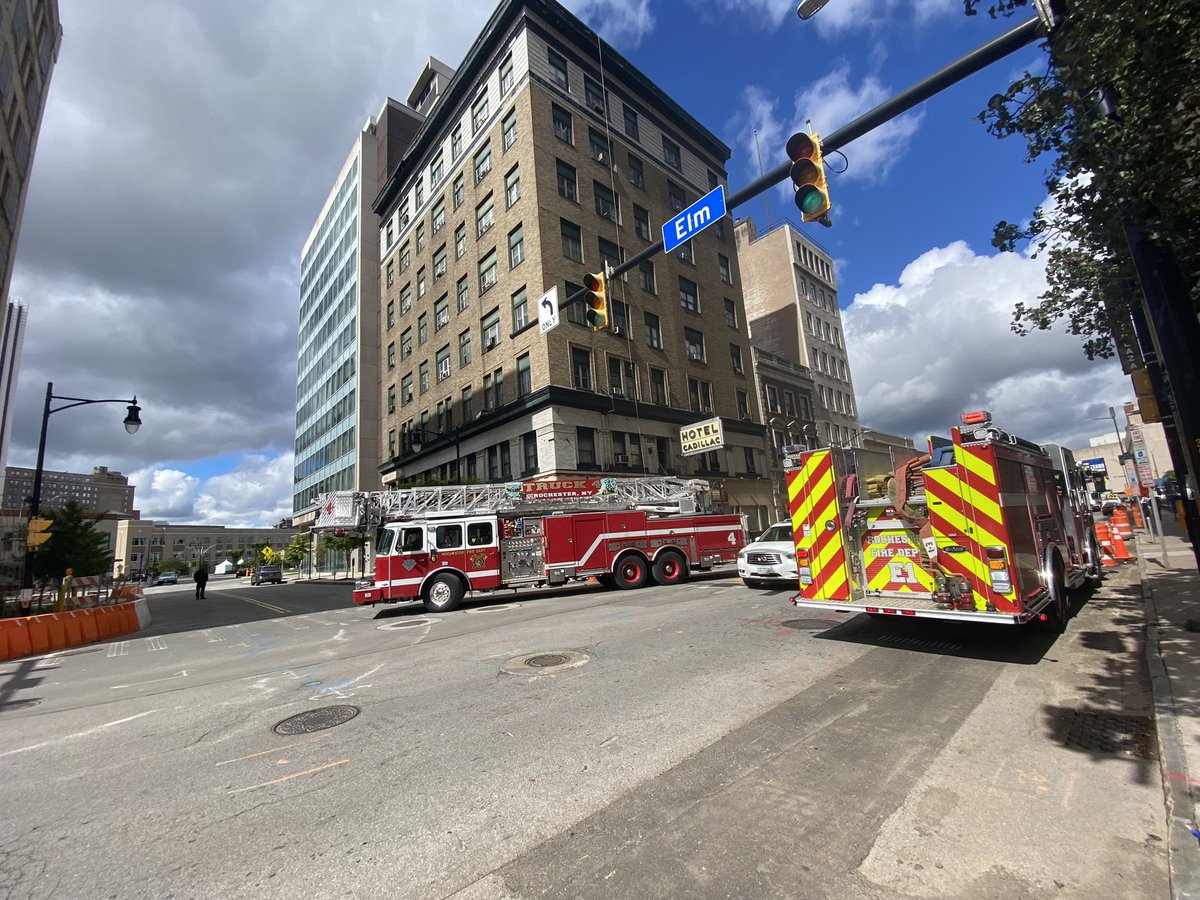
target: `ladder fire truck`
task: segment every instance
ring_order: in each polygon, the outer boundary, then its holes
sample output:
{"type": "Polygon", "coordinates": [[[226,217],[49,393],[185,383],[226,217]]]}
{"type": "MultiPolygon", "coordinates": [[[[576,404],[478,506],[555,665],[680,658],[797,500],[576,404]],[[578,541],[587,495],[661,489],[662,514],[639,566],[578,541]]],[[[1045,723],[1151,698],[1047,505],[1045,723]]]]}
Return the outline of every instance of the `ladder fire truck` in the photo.
{"type": "Polygon", "coordinates": [[[997,429],[986,410],[964,414],[961,427],[950,428],[951,438],[930,437],[928,452],[899,449],[883,452],[852,448],[803,451],[785,463],[800,590],[790,601],[800,607],[1007,624],[1035,621],[1057,632],[1064,628],[1071,608],[1065,592],[1101,580],[1103,568],[1082,470],[1066,449],[1053,445],[1040,446],[997,429]]]}
{"type": "Polygon", "coordinates": [[[665,477],[623,478],[602,477],[451,486],[419,486],[379,492],[336,492],[320,496],[315,531],[376,529],[374,583],[360,583],[352,597],[356,604],[421,600],[430,612],[454,610],[467,593],[525,586],[556,585],[592,577],[604,584],[632,590],[652,581],[664,585],[683,583],[691,573],[734,561],[746,540],[744,516],[709,514],[708,482],[665,477]]]}

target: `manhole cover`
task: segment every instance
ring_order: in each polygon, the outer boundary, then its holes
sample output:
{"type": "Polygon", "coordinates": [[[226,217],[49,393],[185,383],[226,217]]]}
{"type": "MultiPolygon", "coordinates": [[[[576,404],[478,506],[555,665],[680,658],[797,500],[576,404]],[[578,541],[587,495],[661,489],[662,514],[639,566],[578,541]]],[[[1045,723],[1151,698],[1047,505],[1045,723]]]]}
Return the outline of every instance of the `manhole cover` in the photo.
{"type": "Polygon", "coordinates": [[[285,719],[274,726],[273,731],[282,735],[297,735],[314,733],[341,725],[357,716],[361,710],[357,707],[348,705],[336,705],[306,711],[285,719]]]}
{"type": "Polygon", "coordinates": [[[539,668],[543,667],[558,666],[568,661],[569,657],[561,654],[541,654],[529,658],[525,660],[525,665],[539,668]]]}
{"type": "Polygon", "coordinates": [[[526,654],[510,659],[501,666],[501,671],[509,674],[528,675],[537,675],[550,674],[585,665],[591,659],[586,652],[570,650],[571,651],[557,651],[526,654]]]}
{"type": "Polygon", "coordinates": [[[417,618],[385,623],[377,626],[377,630],[401,630],[411,628],[426,627],[433,624],[437,620],[426,618],[417,618]]]}
{"type": "Polygon", "coordinates": [[[464,613],[471,614],[476,614],[497,612],[506,611],[520,607],[520,603],[503,604],[486,606],[465,610],[464,613]]]}
{"type": "Polygon", "coordinates": [[[794,619],[784,620],[779,623],[781,627],[791,628],[798,630],[822,630],[835,626],[837,622],[814,618],[802,618],[800,619],[794,619]]]}
{"type": "Polygon", "coordinates": [[[1130,756],[1141,759],[1154,758],[1155,744],[1152,720],[1147,716],[1126,715],[1093,710],[1057,710],[1052,717],[1057,736],[1065,747],[1091,752],[1130,756]]]}

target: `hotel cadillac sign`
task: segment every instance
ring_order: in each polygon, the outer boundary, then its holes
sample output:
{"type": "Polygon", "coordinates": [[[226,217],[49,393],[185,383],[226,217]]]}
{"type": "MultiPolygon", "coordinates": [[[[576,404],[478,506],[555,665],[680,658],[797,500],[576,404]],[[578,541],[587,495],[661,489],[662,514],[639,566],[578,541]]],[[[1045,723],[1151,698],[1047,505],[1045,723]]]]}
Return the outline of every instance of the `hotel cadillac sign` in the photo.
{"type": "Polygon", "coordinates": [[[719,416],[713,418],[682,427],[680,431],[681,454],[686,457],[724,448],[724,443],[722,425],[719,416]]]}

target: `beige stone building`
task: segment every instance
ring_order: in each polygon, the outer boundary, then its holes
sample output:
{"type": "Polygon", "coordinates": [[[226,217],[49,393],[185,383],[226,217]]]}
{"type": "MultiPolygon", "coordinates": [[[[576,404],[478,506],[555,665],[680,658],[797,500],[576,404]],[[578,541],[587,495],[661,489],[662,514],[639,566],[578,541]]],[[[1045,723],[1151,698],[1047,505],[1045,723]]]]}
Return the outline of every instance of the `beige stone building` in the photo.
{"type": "Polygon", "coordinates": [[[210,569],[225,559],[237,564],[246,549],[265,543],[281,554],[295,535],[294,528],[241,528],[221,526],[177,524],[137,519],[117,522],[113,576],[145,571],[147,567],[171,557],[194,567],[204,560],[210,569]]]}
{"type": "Polygon", "coordinates": [[[818,428],[818,442],[823,445],[861,446],[861,429],[849,363],[843,339],[835,269],[831,257],[813,240],[786,220],[760,235],[752,219],[739,220],[735,229],[738,256],[745,283],[745,302],[754,346],[808,368],[815,385],[818,403],[814,413],[818,428]]]}
{"type": "Polygon", "coordinates": [[[1092,471],[1104,475],[1104,492],[1123,493],[1127,485],[1127,479],[1120,455],[1133,453],[1135,449],[1132,439],[1140,429],[1152,479],[1159,480],[1174,468],[1163,426],[1159,423],[1144,423],[1135,403],[1127,401],[1124,405],[1124,413],[1116,412],[1117,422],[1110,426],[1108,434],[1102,434],[1090,438],[1089,446],[1071,450],[1076,461],[1081,464],[1091,463],[1092,471]],[[1124,427],[1119,427],[1121,417],[1125,420],[1124,427]]]}
{"type": "Polygon", "coordinates": [[[381,222],[381,354],[385,484],[429,478],[493,481],[594,472],[679,474],[709,478],[726,508],[749,513],[752,525],[767,517],[772,495],[764,470],[764,431],[751,370],[750,340],[730,219],[718,222],[671,255],[657,255],[609,284],[610,329],[596,335],[583,321],[583,303],[562,308],[560,325],[543,336],[538,325],[538,299],[556,287],[560,304],[580,290],[584,275],[631,257],[661,237],[661,225],[725,179],[729,149],[563,7],[550,0],[502,2],[440,96],[374,205],[381,222]],[[696,456],[681,456],[680,427],[716,416],[722,419],[726,447],[696,456]]]}

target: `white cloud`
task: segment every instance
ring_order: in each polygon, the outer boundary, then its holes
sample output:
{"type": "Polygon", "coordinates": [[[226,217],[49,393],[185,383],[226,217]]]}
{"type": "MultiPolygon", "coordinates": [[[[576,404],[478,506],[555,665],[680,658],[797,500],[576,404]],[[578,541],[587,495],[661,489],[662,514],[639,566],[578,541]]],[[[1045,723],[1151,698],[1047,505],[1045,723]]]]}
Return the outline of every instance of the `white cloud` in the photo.
{"type": "Polygon", "coordinates": [[[829,0],[828,4],[808,22],[814,26],[821,37],[828,40],[836,39],[859,31],[884,32],[894,28],[913,25],[920,27],[940,18],[962,13],[961,0],[829,0]]]}
{"type": "Polygon", "coordinates": [[[1102,423],[1088,422],[1089,405],[1117,403],[1130,395],[1129,383],[1115,361],[1087,361],[1078,338],[1061,331],[1037,332],[1022,338],[1009,329],[1016,302],[1033,300],[1045,290],[1045,262],[1014,254],[977,255],[962,241],[926,252],[905,267],[896,285],[878,284],[856,297],[842,315],[862,424],[922,441],[928,433],[946,434],[964,410],[988,408],[1001,428],[1035,441],[1086,447],[1089,435],[1103,433],[1102,423]]]}
{"type": "Polygon", "coordinates": [[[135,471],[129,474],[129,483],[135,486],[134,502],[144,519],[190,521],[200,480],[178,469],[162,468],[152,468],[135,471]]]}
{"type": "Polygon", "coordinates": [[[655,19],[650,9],[650,0],[569,0],[564,4],[586,22],[609,44],[623,48],[636,48],[647,35],[654,30],[655,19]]]}
{"type": "Polygon", "coordinates": [[[135,486],[135,505],[143,518],[182,524],[224,525],[230,527],[272,527],[281,519],[291,516],[291,494],[294,456],[289,452],[273,456],[266,454],[250,454],[242,457],[232,471],[204,480],[175,468],[153,467],[134,471],[129,476],[130,483],[135,486]]]}

